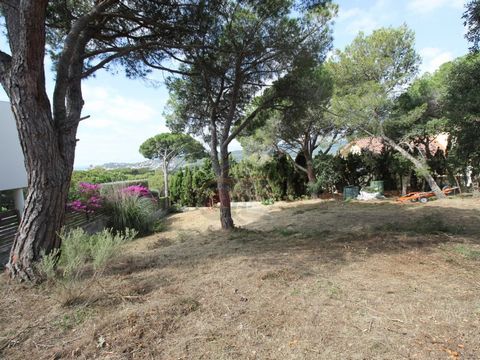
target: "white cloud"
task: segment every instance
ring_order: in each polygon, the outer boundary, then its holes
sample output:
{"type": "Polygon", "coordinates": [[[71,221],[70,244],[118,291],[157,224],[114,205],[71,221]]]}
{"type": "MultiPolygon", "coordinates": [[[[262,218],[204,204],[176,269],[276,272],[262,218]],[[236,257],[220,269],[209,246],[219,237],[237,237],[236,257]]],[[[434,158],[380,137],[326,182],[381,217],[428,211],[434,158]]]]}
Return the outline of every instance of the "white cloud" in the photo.
{"type": "Polygon", "coordinates": [[[420,70],[422,73],[427,72],[433,73],[436,70],[443,64],[454,59],[453,53],[449,51],[445,51],[438,48],[428,47],[420,50],[419,52],[422,58],[422,64],[420,70]]]}
{"type": "Polygon", "coordinates": [[[340,9],[337,22],[342,26],[347,33],[356,35],[360,31],[368,33],[378,27],[378,23],[372,14],[366,11],[359,8],[351,8],[353,9],[344,10],[340,9]]]}
{"type": "Polygon", "coordinates": [[[462,9],[464,6],[464,0],[409,0],[407,4],[407,8],[411,11],[415,13],[421,14],[425,14],[440,8],[444,7],[448,7],[458,9],[462,9]]]}
{"type": "Polygon", "coordinates": [[[369,8],[360,8],[358,7],[346,9],[341,7],[339,13],[337,21],[339,27],[342,27],[344,31],[355,36],[360,31],[368,33],[381,26],[381,22],[385,22],[389,16],[387,9],[388,1],[386,0],[378,0],[369,8]]]}
{"type": "Polygon", "coordinates": [[[75,166],[87,166],[91,164],[100,164],[108,162],[133,162],[145,160],[138,152],[139,146],[148,138],[158,133],[168,131],[161,113],[166,100],[160,97],[158,102],[153,104],[131,95],[126,97],[114,88],[101,86],[93,86],[89,84],[84,84],[83,89],[85,104],[83,115],[90,115],[90,117],[80,123],[77,136],[80,140],[77,145],[75,166]]]}

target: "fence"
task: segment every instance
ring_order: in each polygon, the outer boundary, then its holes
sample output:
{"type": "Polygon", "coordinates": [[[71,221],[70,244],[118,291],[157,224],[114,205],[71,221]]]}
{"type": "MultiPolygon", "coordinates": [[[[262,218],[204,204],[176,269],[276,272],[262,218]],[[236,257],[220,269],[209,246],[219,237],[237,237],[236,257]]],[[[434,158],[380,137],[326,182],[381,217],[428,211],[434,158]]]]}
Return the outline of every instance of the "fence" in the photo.
{"type": "MultiPolygon", "coordinates": [[[[20,222],[19,213],[15,210],[12,210],[0,213],[0,269],[5,265],[8,260],[9,253],[13,243],[20,222]]],[[[78,227],[84,228],[88,232],[95,232],[101,230],[105,224],[106,220],[106,216],[100,213],[94,215],[77,212],[71,211],[67,211],[65,217],[65,227],[72,229],[78,227]]]]}
{"type": "Polygon", "coordinates": [[[9,252],[14,240],[15,236],[19,223],[19,218],[17,210],[11,210],[9,211],[0,213],[0,267],[5,264],[8,257],[9,252]]]}

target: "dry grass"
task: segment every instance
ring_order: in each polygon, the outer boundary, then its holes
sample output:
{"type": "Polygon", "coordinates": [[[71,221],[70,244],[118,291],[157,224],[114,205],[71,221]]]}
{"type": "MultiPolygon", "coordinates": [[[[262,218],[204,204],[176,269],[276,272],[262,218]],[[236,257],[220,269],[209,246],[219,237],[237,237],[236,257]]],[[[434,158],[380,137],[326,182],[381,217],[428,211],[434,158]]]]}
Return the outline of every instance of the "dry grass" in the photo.
{"type": "Polygon", "coordinates": [[[480,242],[479,201],[457,199],[431,202],[425,205],[400,205],[387,202],[371,203],[344,203],[332,201],[306,201],[235,209],[234,218],[241,228],[231,233],[218,231],[216,211],[205,209],[175,215],[169,218],[166,232],[134,241],[123,248],[123,253],[96,282],[77,284],[84,290],[77,299],[66,304],[59,289],[12,284],[4,277],[0,281],[0,358],[11,359],[60,359],[366,359],[474,359],[480,358],[480,242]]]}

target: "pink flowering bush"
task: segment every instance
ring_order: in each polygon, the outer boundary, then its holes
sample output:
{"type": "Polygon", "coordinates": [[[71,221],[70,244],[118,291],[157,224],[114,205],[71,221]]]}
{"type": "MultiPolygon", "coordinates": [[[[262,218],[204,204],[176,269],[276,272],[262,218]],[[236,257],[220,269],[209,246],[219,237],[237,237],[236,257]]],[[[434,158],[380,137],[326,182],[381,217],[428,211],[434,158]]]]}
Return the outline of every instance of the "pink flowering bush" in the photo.
{"type": "Polygon", "coordinates": [[[105,197],[105,211],[109,216],[109,227],[116,231],[122,232],[125,228],[135,229],[141,235],[149,234],[153,231],[153,227],[155,220],[154,216],[157,209],[156,200],[148,188],[140,185],[134,185],[123,188],[113,188],[105,197]]]}
{"type": "Polygon", "coordinates": [[[75,211],[84,213],[88,215],[102,209],[102,213],[108,216],[108,226],[116,232],[124,232],[128,229],[133,229],[141,235],[152,233],[155,220],[155,214],[157,210],[157,202],[154,196],[146,186],[138,185],[133,185],[125,187],[119,186],[109,186],[105,185],[102,190],[101,185],[82,182],[78,186],[74,200],[68,204],[68,208],[75,211]]]}
{"type": "Polygon", "coordinates": [[[77,195],[77,199],[67,204],[67,207],[73,211],[82,212],[89,214],[93,213],[102,207],[102,199],[100,193],[101,185],[82,182],[78,186],[77,195]]]}
{"type": "Polygon", "coordinates": [[[152,197],[152,195],[150,191],[147,187],[140,185],[132,185],[122,189],[123,193],[130,195],[135,195],[141,197],[152,197]]]}

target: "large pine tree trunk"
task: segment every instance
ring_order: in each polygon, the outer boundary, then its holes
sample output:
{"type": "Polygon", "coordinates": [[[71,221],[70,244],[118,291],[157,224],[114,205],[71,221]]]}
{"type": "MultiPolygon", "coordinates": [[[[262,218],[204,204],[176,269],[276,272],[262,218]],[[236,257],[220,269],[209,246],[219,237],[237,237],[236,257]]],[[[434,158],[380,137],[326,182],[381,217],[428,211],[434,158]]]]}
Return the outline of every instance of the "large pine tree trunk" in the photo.
{"type": "Polygon", "coordinates": [[[417,174],[423,177],[428,184],[430,188],[435,194],[438,199],[445,198],[447,197],[442,191],[431,174],[426,163],[418,159],[412,155],[407,151],[400,146],[391,139],[385,136],[381,137],[393,148],[397,151],[414,165],[416,170],[417,174]]]}
{"type": "Polygon", "coordinates": [[[14,114],[25,159],[25,164],[28,176],[28,193],[22,218],[11,252],[8,267],[11,276],[27,280],[35,280],[34,264],[41,256],[60,246],[60,240],[58,235],[64,222],[65,208],[73,165],[76,141],[75,136],[77,126],[66,128],[57,128],[53,122],[49,103],[46,97],[34,98],[29,90],[29,85],[21,82],[29,80],[16,79],[20,80],[13,83],[9,92],[12,107],[14,114]]]}
{"type": "MultiPolygon", "coordinates": [[[[67,196],[73,165],[76,142],[75,136],[83,103],[80,86],[80,77],[75,80],[57,75],[57,85],[60,77],[64,79],[65,90],[60,98],[59,106],[53,106],[57,114],[52,114],[50,103],[46,92],[44,68],[46,0],[19,2],[16,7],[4,7],[12,55],[7,64],[6,55],[2,55],[0,80],[10,99],[24,156],[28,180],[28,193],[23,214],[11,252],[8,267],[11,277],[27,280],[35,280],[35,263],[42,255],[60,246],[59,232],[63,224],[67,196]]],[[[79,53],[71,62],[72,69],[80,69],[82,62],[79,53]]]]}

